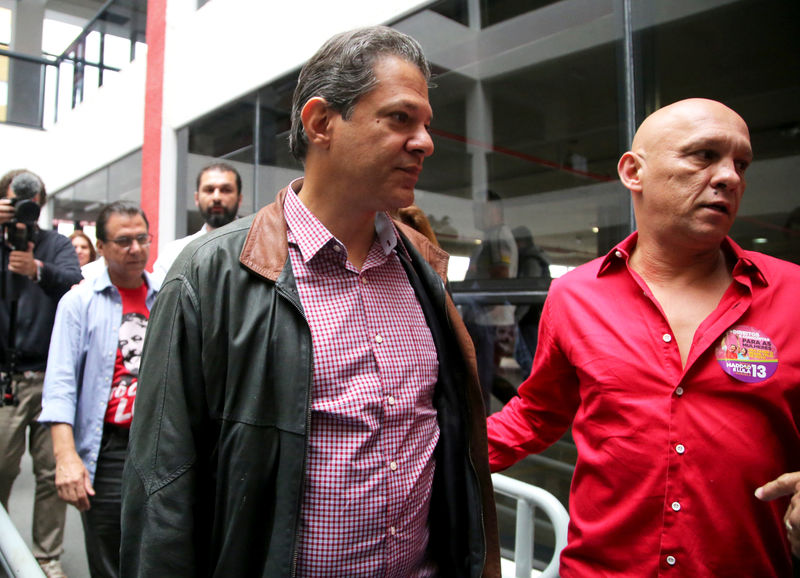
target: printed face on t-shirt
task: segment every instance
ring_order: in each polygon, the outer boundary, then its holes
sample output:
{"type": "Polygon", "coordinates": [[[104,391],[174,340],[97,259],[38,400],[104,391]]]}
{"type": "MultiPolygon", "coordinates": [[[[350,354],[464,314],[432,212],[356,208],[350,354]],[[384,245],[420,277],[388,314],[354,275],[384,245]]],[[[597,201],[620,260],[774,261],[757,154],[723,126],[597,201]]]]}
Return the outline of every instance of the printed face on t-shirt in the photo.
{"type": "Polygon", "coordinates": [[[123,320],[119,330],[119,347],[125,367],[132,375],[138,375],[144,337],[147,323],[147,319],[142,315],[138,313],[128,313],[123,316],[123,320]]]}

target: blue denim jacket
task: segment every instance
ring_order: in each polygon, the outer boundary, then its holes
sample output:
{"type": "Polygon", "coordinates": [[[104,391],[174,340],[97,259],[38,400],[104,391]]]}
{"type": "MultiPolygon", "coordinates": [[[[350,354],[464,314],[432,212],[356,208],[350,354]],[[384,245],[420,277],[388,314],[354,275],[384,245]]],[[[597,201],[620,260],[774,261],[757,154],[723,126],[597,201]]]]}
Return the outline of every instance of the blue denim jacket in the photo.
{"type": "MultiPolygon", "coordinates": [[[[119,292],[111,282],[106,268],[102,274],[71,289],[59,302],[54,323],[45,375],[41,414],[38,420],[43,423],[67,423],[73,426],[76,449],[93,481],[102,437],[104,418],[110,393],[118,344],[118,333],[122,318],[122,302],[119,292]]],[[[148,286],[146,305],[151,310],[159,284],[145,271],[145,279],[148,286]]]]}

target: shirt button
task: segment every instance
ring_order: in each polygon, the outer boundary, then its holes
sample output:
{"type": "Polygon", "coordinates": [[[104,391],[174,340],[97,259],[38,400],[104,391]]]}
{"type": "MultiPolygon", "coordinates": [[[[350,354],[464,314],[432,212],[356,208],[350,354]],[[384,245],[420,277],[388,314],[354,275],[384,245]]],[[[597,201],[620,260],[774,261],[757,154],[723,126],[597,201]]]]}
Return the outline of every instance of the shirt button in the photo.
{"type": "Polygon", "coordinates": [[[389,466],[392,471],[396,471],[398,467],[397,463],[393,461],[391,462],[390,462],[389,466]]]}
{"type": "Polygon", "coordinates": [[[664,342],[668,343],[672,341],[672,336],[669,334],[664,334],[662,338],[664,342]]]}
{"type": "Polygon", "coordinates": [[[368,280],[364,277],[361,277],[360,280],[363,285],[364,285],[368,284],[368,280]]]}
{"type": "Polygon", "coordinates": [[[675,557],[670,555],[671,556],[667,556],[666,561],[670,566],[674,566],[676,563],[676,559],[675,557]]]}
{"type": "Polygon", "coordinates": [[[338,253],[341,252],[341,248],[339,245],[335,244],[333,246],[333,250],[338,253]]]}
{"type": "Polygon", "coordinates": [[[677,444],[675,448],[675,451],[679,454],[684,454],[685,450],[685,446],[682,444],[677,444]]]}
{"type": "Polygon", "coordinates": [[[387,400],[390,406],[391,405],[395,405],[395,399],[394,397],[390,395],[387,400]]]}
{"type": "Polygon", "coordinates": [[[616,251],[615,252],[615,256],[618,258],[622,258],[623,256],[622,252],[618,250],[616,251]]]}
{"type": "Polygon", "coordinates": [[[390,526],[392,527],[389,527],[389,534],[393,536],[396,535],[396,529],[394,526],[390,526]]]}
{"type": "Polygon", "coordinates": [[[375,340],[379,344],[383,342],[383,337],[380,335],[376,335],[375,340]]]}
{"type": "Polygon", "coordinates": [[[684,394],[684,390],[681,386],[677,387],[675,391],[676,395],[681,396],[684,394]]]}
{"type": "Polygon", "coordinates": [[[671,508],[675,511],[677,512],[678,511],[682,508],[681,507],[680,503],[676,501],[671,504],[671,508]]]}

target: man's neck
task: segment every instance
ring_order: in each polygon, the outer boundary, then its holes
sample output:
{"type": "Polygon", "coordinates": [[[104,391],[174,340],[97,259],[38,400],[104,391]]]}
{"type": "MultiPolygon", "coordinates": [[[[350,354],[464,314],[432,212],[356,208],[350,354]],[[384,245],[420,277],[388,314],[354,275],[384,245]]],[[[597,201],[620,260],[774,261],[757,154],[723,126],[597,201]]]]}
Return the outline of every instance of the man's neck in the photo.
{"type": "Polygon", "coordinates": [[[109,277],[113,285],[119,288],[126,289],[135,289],[140,287],[144,282],[143,274],[139,274],[138,276],[122,276],[114,274],[109,269],[109,277]]]}
{"type": "Polygon", "coordinates": [[[641,233],[630,257],[630,266],[649,284],[678,286],[683,285],[700,285],[730,282],[732,267],[728,262],[720,244],[697,248],[690,248],[651,241],[648,237],[642,238],[641,233]]]}
{"type": "Polygon", "coordinates": [[[341,202],[341,197],[326,187],[324,191],[320,191],[306,178],[297,196],[301,201],[339,241],[345,245],[348,255],[348,261],[355,267],[360,269],[366,259],[375,237],[375,212],[368,212],[358,211],[345,203],[341,202]]]}

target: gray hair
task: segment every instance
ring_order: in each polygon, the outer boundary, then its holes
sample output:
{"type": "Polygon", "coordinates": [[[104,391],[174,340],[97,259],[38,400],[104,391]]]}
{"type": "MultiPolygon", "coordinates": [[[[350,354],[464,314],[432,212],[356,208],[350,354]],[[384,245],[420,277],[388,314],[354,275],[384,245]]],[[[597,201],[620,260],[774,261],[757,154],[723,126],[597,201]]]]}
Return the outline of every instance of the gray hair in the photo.
{"type": "Polygon", "coordinates": [[[290,149],[296,160],[304,161],[308,148],[308,141],[302,125],[301,112],[305,104],[314,97],[322,97],[331,109],[339,113],[345,121],[349,119],[359,98],[373,89],[378,82],[374,72],[374,65],[381,57],[396,56],[418,67],[427,82],[431,75],[430,66],[418,42],[409,36],[386,26],[377,26],[357,29],[338,34],[329,39],[303,67],[300,73],[292,101],[291,128],[289,139],[290,149]]]}
{"type": "MultiPolygon", "coordinates": [[[[29,179],[35,179],[37,183],[36,187],[39,194],[39,199],[38,206],[43,207],[47,199],[46,189],[44,183],[39,176],[24,168],[12,170],[8,172],[0,178],[0,198],[6,198],[8,190],[17,177],[21,175],[29,175],[23,181],[27,181],[28,184],[32,184],[29,179]]],[[[24,191],[18,191],[18,186],[21,181],[17,181],[12,189],[17,197],[26,198],[32,198],[35,194],[34,192],[26,197],[24,191]]]]}

